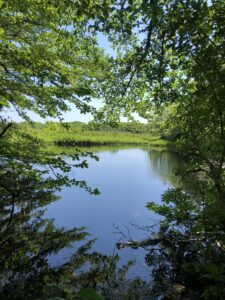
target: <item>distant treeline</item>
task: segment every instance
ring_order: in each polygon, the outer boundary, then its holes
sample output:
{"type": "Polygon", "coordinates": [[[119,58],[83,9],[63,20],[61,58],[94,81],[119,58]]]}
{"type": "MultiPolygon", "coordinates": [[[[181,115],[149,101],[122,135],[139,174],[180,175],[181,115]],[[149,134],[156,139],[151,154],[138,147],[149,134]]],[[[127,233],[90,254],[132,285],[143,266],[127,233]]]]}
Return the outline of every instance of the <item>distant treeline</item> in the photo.
{"type": "Polygon", "coordinates": [[[58,122],[47,121],[46,123],[33,122],[31,127],[31,124],[27,122],[22,122],[18,124],[20,128],[24,129],[28,129],[32,127],[36,129],[42,129],[46,128],[54,130],[58,128],[60,128],[64,127],[72,130],[95,131],[113,131],[137,133],[151,133],[157,129],[158,128],[153,128],[153,127],[152,123],[143,123],[135,121],[133,122],[119,122],[113,125],[107,124],[103,124],[92,122],[86,123],[77,121],[60,123],[58,122]]]}
{"type": "Polygon", "coordinates": [[[85,130],[102,131],[118,131],[122,132],[141,133],[152,133],[153,129],[152,124],[150,123],[143,123],[135,121],[131,122],[119,122],[113,125],[107,124],[101,124],[93,122],[89,122],[89,123],[84,125],[83,127],[85,130]]]}
{"type": "Polygon", "coordinates": [[[79,146],[102,145],[142,145],[163,146],[167,145],[167,141],[163,138],[163,133],[160,133],[160,128],[153,127],[151,123],[129,122],[120,122],[114,125],[106,124],[101,124],[90,122],[88,124],[76,121],[67,123],[51,122],[47,121],[46,123],[42,123],[34,122],[33,124],[26,122],[19,123],[18,126],[23,132],[28,133],[46,144],[54,144],[60,146],[79,146]]]}
{"type": "Polygon", "coordinates": [[[58,122],[48,121],[45,123],[33,122],[32,125],[27,122],[22,122],[17,125],[22,129],[27,130],[33,129],[37,130],[41,129],[56,130],[64,128],[73,131],[92,131],[115,132],[125,132],[139,134],[137,133],[144,134],[151,134],[160,136],[162,138],[168,139],[172,139],[179,131],[176,129],[169,130],[165,125],[163,121],[157,118],[155,118],[147,123],[142,123],[138,121],[128,122],[119,122],[115,124],[104,124],[98,123],[91,121],[87,123],[77,121],[60,123],[58,122]]]}

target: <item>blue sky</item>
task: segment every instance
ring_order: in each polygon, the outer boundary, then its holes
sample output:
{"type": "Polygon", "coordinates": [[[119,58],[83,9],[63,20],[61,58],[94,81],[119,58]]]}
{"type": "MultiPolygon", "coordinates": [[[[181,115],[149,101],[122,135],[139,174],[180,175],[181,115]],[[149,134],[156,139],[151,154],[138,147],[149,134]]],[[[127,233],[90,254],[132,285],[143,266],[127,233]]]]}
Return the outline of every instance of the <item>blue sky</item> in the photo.
{"type": "MultiPolygon", "coordinates": [[[[85,114],[81,114],[79,110],[72,104],[69,104],[70,110],[62,115],[63,118],[65,122],[71,122],[75,121],[88,122],[92,119],[92,117],[90,113],[85,114]]],[[[43,122],[41,123],[48,121],[59,121],[59,119],[55,118],[51,118],[49,117],[45,119],[42,118],[37,114],[31,111],[29,111],[28,114],[31,120],[32,120],[36,122],[43,122]]],[[[14,109],[9,109],[5,111],[6,115],[13,121],[18,122],[24,121],[18,114],[14,109]]],[[[100,101],[94,100],[93,99],[92,105],[97,108],[100,107],[100,101]]]]}

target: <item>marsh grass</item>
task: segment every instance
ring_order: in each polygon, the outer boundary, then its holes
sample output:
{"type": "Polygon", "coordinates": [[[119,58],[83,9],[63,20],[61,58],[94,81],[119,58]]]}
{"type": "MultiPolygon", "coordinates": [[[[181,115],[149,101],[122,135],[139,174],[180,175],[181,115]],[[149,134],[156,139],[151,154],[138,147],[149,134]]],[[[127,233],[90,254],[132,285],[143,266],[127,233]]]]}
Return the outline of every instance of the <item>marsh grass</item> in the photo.
{"type": "Polygon", "coordinates": [[[83,123],[75,122],[68,124],[68,128],[59,124],[59,123],[48,122],[44,124],[38,123],[31,125],[27,123],[22,123],[18,125],[23,131],[28,132],[33,136],[39,139],[42,144],[50,148],[55,149],[63,147],[89,147],[94,146],[98,147],[105,146],[142,146],[149,146],[164,147],[169,145],[168,141],[161,139],[159,135],[144,132],[142,133],[123,131],[117,129],[103,130],[87,130],[87,126],[83,123]],[[56,148],[52,146],[57,146],[56,148]]]}

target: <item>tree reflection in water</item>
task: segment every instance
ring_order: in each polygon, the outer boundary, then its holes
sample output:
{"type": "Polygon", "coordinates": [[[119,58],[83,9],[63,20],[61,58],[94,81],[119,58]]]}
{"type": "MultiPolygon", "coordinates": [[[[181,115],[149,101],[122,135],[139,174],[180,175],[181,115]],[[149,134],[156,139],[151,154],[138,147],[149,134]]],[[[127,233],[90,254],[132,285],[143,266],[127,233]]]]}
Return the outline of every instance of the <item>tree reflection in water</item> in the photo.
{"type": "Polygon", "coordinates": [[[74,178],[70,179],[68,175],[72,167],[87,167],[86,161],[80,158],[88,155],[94,158],[90,153],[82,153],[71,156],[73,164],[69,165],[60,157],[55,157],[41,151],[36,140],[20,134],[14,130],[0,141],[1,148],[0,205],[0,293],[2,299],[45,299],[57,297],[65,299],[72,299],[78,295],[94,295],[98,300],[99,294],[93,289],[105,290],[112,289],[114,283],[122,278],[128,267],[117,270],[116,265],[118,257],[105,256],[98,253],[91,253],[90,249],[94,241],[86,239],[88,234],[84,228],[77,228],[69,229],[55,227],[53,220],[47,219],[43,217],[46,205],[57,199],[56,192],[60,190],[62,186],[76,185],[86,190],[90,193],[98,194],[98,190],[89,188],[84,181],[76,181],[74,178]],[[54,267],[49,264],[48,257],[56,254],[65,247],[74,247],[74,253],[65,263],[54,267]],[[85,273],[79,270],[86,264],[85,273]],[[86,286],[90,289],[85,290],[86,286]],[[75,242],[79,242],[77,246],[75,242]]]}

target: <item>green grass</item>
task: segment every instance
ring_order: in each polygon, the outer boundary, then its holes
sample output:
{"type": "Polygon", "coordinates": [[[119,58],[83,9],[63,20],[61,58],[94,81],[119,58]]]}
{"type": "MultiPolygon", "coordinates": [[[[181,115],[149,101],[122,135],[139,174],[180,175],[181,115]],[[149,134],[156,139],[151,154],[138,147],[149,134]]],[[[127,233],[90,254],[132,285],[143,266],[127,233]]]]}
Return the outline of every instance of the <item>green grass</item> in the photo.
{"type": "Polygon", "coordinates": [[[28,132],[33,136],[41,140],[43,144],[51,146],[55,145],[60,146],[79,146],[105,146],[109,145],[114,146],[121,145],[134,145],[157,146],[166,146],[169,144],[168,141],[160,139],[160,137],[156,135],[149,133],[139,133],[120,131],[115,130],[99,131],[89,130],[85,129],[84,124],[80,123],[71,123],[70,128],[66,128],[57,123],[49,123],[43,124],[37,123],[32,126],[26,123],[23,123],[19,125],[23,131],[28,132]]]}

